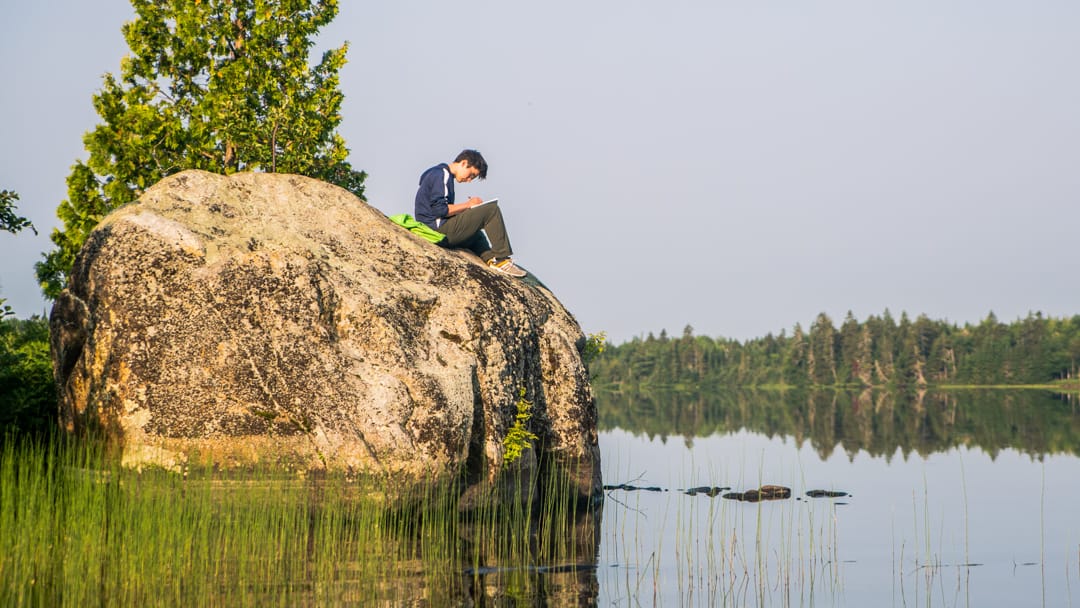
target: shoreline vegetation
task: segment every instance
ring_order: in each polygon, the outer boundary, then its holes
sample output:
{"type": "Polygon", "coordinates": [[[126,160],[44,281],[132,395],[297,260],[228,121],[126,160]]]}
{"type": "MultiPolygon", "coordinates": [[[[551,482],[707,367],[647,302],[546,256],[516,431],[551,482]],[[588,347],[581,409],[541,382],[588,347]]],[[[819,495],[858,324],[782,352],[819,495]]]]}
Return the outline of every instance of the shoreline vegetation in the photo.
{"type": "Polygon", "coordinates": [[[1080,392],[1080,315],[1059,319],[1032,313],[1011,323],[1002,323],[991,313],[978,324],[957,325],[920,315],[913,321],[904,313],[897,322],[887,310],[880,316],[871,316],[861,323],[849,312],[839,327],[823,312],[806,331],[797,323],[791,331],[743,341],[694,335],[692,326],[686,326],[680,338],[669,337],[666,330],[619,344],[605,344],[601,354],[589,363],[594,386],[606,390],[757,389],[761,390],[824,389],[956,390],[998,388],[1031,388],[1073,393],[1080,392]]]}

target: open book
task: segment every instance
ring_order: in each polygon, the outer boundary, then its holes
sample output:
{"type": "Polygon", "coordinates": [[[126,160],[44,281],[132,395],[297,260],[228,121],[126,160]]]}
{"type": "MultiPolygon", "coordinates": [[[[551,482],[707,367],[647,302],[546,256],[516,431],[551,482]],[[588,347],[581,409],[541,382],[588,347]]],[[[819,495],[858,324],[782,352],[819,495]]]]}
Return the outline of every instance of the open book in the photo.
{"type": "Polygon", "coordinates": [[[492,203],[496,203],[498,202],[498,198],[494,198],[492,199],[486,200],[476,206],[484,205],[487,204],[492,203]]]}

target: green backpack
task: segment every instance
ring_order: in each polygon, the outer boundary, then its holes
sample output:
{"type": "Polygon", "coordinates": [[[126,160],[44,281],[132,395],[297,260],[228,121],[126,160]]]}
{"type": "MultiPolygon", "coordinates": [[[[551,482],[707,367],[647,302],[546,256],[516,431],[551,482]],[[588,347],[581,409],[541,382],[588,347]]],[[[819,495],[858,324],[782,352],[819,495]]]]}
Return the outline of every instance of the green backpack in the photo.
{"type": "Polygon", "coordinates": [[[437,231],[417,220],[407,214],[398,214],[400,215],[389,216],[388,219],[402,227],[427,240],[440,246],[446,246],[446,235],[437,231]]]}

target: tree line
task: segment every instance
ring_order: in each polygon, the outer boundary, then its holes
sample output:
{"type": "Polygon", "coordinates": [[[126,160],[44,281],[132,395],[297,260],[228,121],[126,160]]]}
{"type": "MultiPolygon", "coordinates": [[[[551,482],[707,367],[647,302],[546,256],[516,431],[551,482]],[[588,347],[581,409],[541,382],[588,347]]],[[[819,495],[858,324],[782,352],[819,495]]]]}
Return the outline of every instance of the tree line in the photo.
{"type": "Polygon", "coordinates": [[[744,387],[783,386],[818,387],[872,387],[909,388],[938,385],[1035,385],[1076,380],[1080,365],[1080,314],[1069,318],[1048,318],[1037,312],[1010,323],[1000,322],[992,312],[978,324],[958,325],[920,315],[913,321],[903,312],[897,322],[888,310],[859,322],[849,311],[839,328],[825,312],[818,315],[807,331],[798,323],[792,331],[743,341],[694,335],[689,325],[678,338],[672,338],[664,331],[617,345],[606,344],[603,354],[589,364],[593,380],[596,385],[635,390],[639,388],[709,386],[744,387]]]}

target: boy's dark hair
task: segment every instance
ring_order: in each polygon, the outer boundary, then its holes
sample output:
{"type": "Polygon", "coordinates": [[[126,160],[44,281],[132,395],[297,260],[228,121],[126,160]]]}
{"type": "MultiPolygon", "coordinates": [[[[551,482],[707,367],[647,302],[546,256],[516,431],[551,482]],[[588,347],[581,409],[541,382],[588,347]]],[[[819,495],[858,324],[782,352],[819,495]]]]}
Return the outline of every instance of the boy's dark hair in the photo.
{"type": "Polygon", "coordinates": [[[486,161],[478,151],[470,149],[465,149],[453,160],[456,162],[465,161],[469,166],[478,170],[478,175],[479,179],[486,179],[486,175],[488,166],[486,161]]]}

